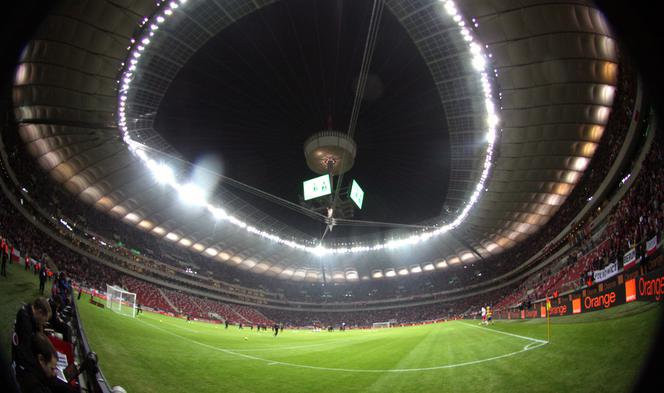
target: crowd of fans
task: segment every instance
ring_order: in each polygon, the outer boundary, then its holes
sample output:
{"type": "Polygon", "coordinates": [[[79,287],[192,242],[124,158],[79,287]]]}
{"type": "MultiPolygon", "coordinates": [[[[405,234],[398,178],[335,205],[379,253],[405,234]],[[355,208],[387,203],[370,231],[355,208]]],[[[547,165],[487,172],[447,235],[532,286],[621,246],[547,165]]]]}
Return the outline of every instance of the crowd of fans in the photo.
{"type": "MultiPolygon", "coordinates": [[[[107,266],[94,261],[63,246],[41,232],[25,219],[23,215],[15,210],[8,199],[1,197],[0,202],[0,238],[8,245],[5,258],[10,262],[11,248],[20,254],[20,258],[15,256],[13,263],[21,263],[25,260],[32,261],[29,268],[34,270],[38,264],[52,272],[64,272],[76,282],[77,286],[102,291],[106,291],[106,285],[117,285],[137,294],[137,302],[159,311],[169,312],[175,314],[184,314],[209,319],[208,311],[199,304],[202,299],[176,291],[165,289],[161,290],[154,284],[138,279],[107,266]]],[[[221,303],[210,308],[218,313],[221,319],[252,324],[266,321],[265,317],[251,308],[221,303]]],[[[216,302],[205,300],[208,306],[216,302]]],[[[61,234],[68,235],[63,230],[61,234]]]]}
{"type": "Polygon", "coordinates": [[[3,391],[14,392],[54,392],[65,393],[81,391],[77,376],[84,372],[94,375],[97,371],[96,355],[92,352],[84,353],[78,364],[74,362],[74,332],[77,328],[74,322],[73,289],[71,282],[63,271],[51,281],[50,295],[36,298],[29,304],[24,304],[18,311],[15,318],[11,346],[13,376],[3,381],[3,391]]]}
{"type": "Polygon", "coordinates": [[[660,132],[655,134],[652,148],[643,163],[641,174],[619,203],[609,225],[610,253],[610,259],[621,256],[629,249],[636,248],[637,258],[644,256],[646,241],[663,232],[664,226],[664,152],[662,146],[664,139],[660,132]]]}
{"type": "Polygon", "coordinates": [[[106,284],[117,285],[137,294],[137,304],[159,311],[205,319],[221,319],[233,324],[256,325],[271,325],[274,320],[292,326],[310,325],[315,322],[330,325],[344,322],[349,326],[369,326],[374,322],[393,319],[402,324],[453,317],[469,310],[472,304],[478,302],[476,297],[453,302],[448,305],[432,304],[421,306],[371,311],[339,312],[305,312],[280,310],[272,308],[259,308],[227,303],[195,296],[182,292],[159,287],[149,282],[133,277],[87,258],[70,250],[41,233],[18,212],[14,208],[6,198],[0,198],[0,230],[4,239],[19,250],[25,250],[41,257],[44,265],[56,271],[66,272],[78,286],[101,292],[106,289],[106,284]]]}
{"type": "Polygon", "coordinates": [[[600,229],[595,239],[590,230],[590,223],[581,231],[577,232],[571,249],[547,270],[531,276],[522,282],[516,290],[496,304],[496,309],[505,308],[517,304],[550,296],[593,284],[593,272],[604,268],[611,263],[616,263],[617,267],[623,268],[623,257],[631,248],[636,251],[635,260],[641,260],[646,257],[646,245],[649,240],[656,239],[657,244],[661,241],[664,230],[664,136],[662,132],[656,132],[652,145],[643,162],[641,171],[633,184],[613,209],[608,219],[608,224],[600,229]]]}

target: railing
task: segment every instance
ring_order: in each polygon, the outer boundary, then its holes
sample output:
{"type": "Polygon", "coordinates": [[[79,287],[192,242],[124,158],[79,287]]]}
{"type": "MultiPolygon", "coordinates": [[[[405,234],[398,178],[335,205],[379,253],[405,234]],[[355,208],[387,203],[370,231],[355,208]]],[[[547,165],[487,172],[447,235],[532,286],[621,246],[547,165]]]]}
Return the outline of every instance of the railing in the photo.
{"type": "MultiPolygon", "coordinates": [[[[98,393],[112,393],[111,387],[109,385],[107,380],[98,366],[91,369],[86,369],[79,377],[79,381],[81,385],[87,387],[87,392],[98,393]]],[[[92,352],[84,329],[81,320],[75,298],[74,299],[73,290],[70,295],[70,299],[72,310],[73,310],[74,326],[76,330],[76,349],[79,355],[79,358],[85,358],[92,352]]]]}

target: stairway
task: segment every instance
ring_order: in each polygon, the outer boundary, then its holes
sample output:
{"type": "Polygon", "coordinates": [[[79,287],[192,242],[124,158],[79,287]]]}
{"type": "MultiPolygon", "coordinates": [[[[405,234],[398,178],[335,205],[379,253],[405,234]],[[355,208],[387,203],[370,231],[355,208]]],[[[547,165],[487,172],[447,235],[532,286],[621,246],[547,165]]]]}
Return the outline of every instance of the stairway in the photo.
{"type": "Polygon", "coordinates": [[[175,306],[162,290],[161,288],[157,287],[157,289],[166,302],[171,308],[175,313],[180,313],[180,310],[177,308],[175,306]]]}
{"type": "Polygon", "coordinates": [[[231,305],[229,308],[236,314],[234,315],[236,315],[247,323],[251,324],[252,322],[239,312],[231,305]]]}

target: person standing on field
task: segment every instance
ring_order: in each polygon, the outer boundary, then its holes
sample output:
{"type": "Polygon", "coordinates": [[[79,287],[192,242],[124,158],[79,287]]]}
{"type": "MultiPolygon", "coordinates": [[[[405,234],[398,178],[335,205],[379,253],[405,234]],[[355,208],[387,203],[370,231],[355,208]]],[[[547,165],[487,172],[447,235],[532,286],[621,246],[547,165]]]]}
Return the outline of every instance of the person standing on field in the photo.
{"type": "Polygon", "coordinates": [[[47,274],[47,269],[45,264],[42,264],[41,268],[39,272],[39,286],[40,294],[44,294],[45,283],[46,283],[48,275],[47,274]]]}

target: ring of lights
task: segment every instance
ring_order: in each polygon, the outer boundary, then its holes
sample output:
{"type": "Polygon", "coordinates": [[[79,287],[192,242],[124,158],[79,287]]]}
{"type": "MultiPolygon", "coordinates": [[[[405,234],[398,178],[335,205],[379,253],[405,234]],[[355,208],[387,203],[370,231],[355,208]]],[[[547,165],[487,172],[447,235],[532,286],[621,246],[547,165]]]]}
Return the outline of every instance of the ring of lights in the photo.
{"type": "Polygon", "coordinates": [[[131,137],[127,123],[125,110],[133,77],[141,60],[141,55],[150,44],[152,38],[157,34],[159,27],[186,5],[186,0],[162,2],[152,17],[143,20],[143,29],[134,40],[121,74],[118,98],[117,123],[123,139],[130,151],[144,163],[158,181],[170,187],[195,204],[204,207],[210,214],[213,219],[227,222],[262,238],[295,249],[321,256],[332,254],[341,254],[394,249],[427,241],[455,229],[465,220],[485,189],[491,166],[499,119],[496,101],[487,67],[488,60],[481,45],[467,25],[466,19],[460,14],[453,0],[440,0],[448,18],[456,24],[471,57],[473,67],[482,86],[486,119],[486,150],[481,174],[474,191],[460,213],[452,222],[439,227],[382,243],[345,247],[326,247],[314,244],[310,241],[285,239],[275,234],[268,228],[258,228],[248,224],[225,209],[206,200],[201,190],[192,183],[180,183],[172,169],[158,160],[145,146],[131,137]]]}

